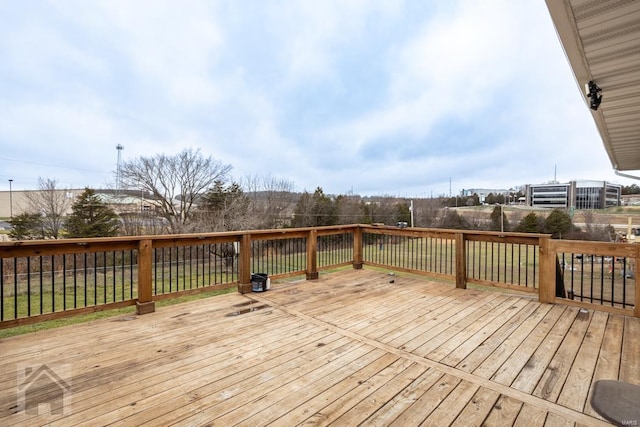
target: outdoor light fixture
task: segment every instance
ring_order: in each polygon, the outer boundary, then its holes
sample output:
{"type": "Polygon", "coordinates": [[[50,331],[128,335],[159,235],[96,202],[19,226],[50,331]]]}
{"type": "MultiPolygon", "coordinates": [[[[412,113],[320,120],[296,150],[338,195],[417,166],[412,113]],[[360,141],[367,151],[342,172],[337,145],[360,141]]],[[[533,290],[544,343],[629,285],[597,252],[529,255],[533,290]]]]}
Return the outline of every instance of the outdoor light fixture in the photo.
{"type": "Polygon", "coordinates": [[[595,111],[597,110],[602,100],[602,91],[593,81],[589,81],[586,87],[586,94],[589,99],[590,108],[595,111]]]}

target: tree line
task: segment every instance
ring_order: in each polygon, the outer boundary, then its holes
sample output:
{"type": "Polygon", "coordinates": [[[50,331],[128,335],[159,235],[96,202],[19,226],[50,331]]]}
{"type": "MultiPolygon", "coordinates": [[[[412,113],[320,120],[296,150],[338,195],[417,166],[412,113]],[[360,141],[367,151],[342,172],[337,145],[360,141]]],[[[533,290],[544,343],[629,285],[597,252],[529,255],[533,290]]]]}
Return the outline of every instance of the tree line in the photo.
{"type": "MultiPolygon", "coordinates": [[[[118,180],[122,184],[121,196],[138,194],[145,197],[149,210],[138,207],[115,211],[113,200],[118,200],[118,190],[112,201],[101,199],[94,189],[87,188],[74,202],[58,188],[55,180],[39,178],[39,191],[28,192],[29,206],[25,213],[13,218],[10,237],[16,240],[88,237],[105,237],[123,235],[165,234],[322,226],[348,224],[412,224],[418,227],[495,230],[550,233],[557,237],[575,236],[577,231],[571,222],[571,218],[563,211],[553,211],[545,218],[531,213],[512,226],[501,213],[501,206],[495,207],[488,222],[462,216],[454,209],[447,209],[454,206],[471,206],[479,204],[478,196],[451,198],[442,197],[410,200],[389,196],[365,197],[351,194],[327,195],[320,186],[312,192],[296,193],[293,182],[269,176],[249,176],[237,181],[230,177],[231,166],[202,155],[199,150],[186,149],[173,156],[163,154],[126,161],[120,166],[118,180]]],[[[486,197],[494,203],[505,203],[505,195],[491,194],[486,197]]],[[[521,195],[514,192],[508,196],[514,200],[521,195]]]]}
{"type": "Polygon", "coordinates": [[[623,195],[640,194],[640,186],[639,186],[635,183],[628,186],[622,186],[621,190],[621,194],[623,195]]]}

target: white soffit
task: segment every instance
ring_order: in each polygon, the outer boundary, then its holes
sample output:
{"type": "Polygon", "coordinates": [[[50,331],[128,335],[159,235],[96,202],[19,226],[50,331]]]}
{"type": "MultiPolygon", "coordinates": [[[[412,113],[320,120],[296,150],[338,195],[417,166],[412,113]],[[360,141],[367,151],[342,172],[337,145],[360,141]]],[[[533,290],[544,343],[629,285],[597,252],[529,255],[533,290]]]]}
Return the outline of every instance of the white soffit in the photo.
{"type": "Polygon", "coordinates": [[[640,0],[545,0],[562,45],[582,93],[588,103],[584,86],[591,80],[602,90],[602,102],[596,111],[591,111],[610,159],[613,167],[621,171],[640,170],[640,0]]]}

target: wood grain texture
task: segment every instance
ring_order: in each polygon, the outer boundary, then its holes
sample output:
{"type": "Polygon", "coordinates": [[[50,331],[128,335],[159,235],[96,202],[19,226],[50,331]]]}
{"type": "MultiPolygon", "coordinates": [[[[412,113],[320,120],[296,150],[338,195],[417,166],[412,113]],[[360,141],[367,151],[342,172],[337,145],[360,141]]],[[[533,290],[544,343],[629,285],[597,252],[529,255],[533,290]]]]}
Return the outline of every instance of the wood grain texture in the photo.
{"type": "Polygon", "coordinates": [[[640,383],[640,319],[602,312],[581,313],[574,307],[545,304],[507,293],[455,288],[453,284],[431,282],[420,277],[362,269],[320,275],[319,280],[274,283],[271,291],[258,294],[230,294],[162,308],[145,316],[123,316],[0,340],[0,425],[197,425],[395,425],[399,426],[432,425],[608,425],[586,404],[593,380],[607,377],[640,383]],[[18,383],[15,367],[42,365],[70,367],[69,383],[72,397],[69,414],[27,414],[16,408],[18,383]]]}

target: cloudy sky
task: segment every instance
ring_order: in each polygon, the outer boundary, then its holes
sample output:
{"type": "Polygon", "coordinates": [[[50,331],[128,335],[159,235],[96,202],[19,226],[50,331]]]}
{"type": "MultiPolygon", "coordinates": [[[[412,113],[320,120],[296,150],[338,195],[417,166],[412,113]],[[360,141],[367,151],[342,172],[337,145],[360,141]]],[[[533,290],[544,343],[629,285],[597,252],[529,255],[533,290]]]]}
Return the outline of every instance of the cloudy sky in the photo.
{"type": "Polygon", "coordinates": [[[102,187],[114,184],[118,144],[124,145],[123,161],[162,153],[171,155],[190,147],[232,166],[232,178],[265,175],[290,180],[300,192],[321,186],[326,193],[425,197],[459,191],[465,188],[503,188],[552,180],[557,166],[557,180],[598,179],[630,184],[614,175],[596,129],[565,58],[543,0],[312,0],[173,0],[89,0],[32,1],[0,0],[0,190],[7,190],[10,178],[14,189],[36,188],[39,177],[56,180],[60,188],[102,187]]]}

